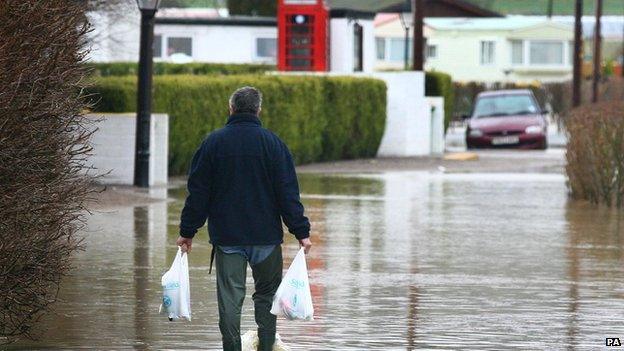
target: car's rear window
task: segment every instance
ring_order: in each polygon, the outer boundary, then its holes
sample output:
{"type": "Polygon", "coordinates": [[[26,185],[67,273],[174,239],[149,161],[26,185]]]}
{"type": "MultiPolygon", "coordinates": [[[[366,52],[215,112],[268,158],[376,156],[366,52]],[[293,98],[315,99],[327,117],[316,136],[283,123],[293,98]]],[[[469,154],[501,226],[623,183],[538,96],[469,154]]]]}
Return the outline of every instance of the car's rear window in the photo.
{"type": "Polygon", "coordinates": [[[534,100],[530,95],[520,94],[509,94],[507,95],[499,95],[480,97],[478,99],[474,109],[473,116],[477,118],[484,117],[492,117],[527,114],[534,114],[540,112],[534,100]]]}

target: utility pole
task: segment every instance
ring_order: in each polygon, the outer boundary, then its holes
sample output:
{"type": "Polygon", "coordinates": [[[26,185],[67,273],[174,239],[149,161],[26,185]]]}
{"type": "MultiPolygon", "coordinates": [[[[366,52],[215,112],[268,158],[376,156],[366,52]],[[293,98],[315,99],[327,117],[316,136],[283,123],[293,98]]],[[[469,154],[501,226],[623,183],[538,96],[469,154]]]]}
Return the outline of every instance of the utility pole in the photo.
{"type": "Polygon", "coordinates": [[[575,4],[574,45],[573,70],[573,83],[572,106],[577,108],[581,103],[581,76],[582,54],[583,49],[582,48],[583,43],[582,32],[582,22],[583,4],[583,0],[576,0],[575,4]]]}
{"type": "Polygon", "coordinates": [[[548,0],[548,7],[547,14],[549,19],[551,19],[553,15],[553,4],[554,0],[548,0]]]}
{"type": "MultiPolygon", "coordinates": [[[[405,11],[404,11],[399,14],[399,18],[402,26],[404,30],[404,70],[409,70],[409,32],[410,28],[409,25],[404,17],[405,17],[405,11]]],[[[409,9],[409,0],[408,0],[407,4],[409,9]]]]}
{"type": "Polygon", "coordinates": [[[424,40],[423,33],[424,11],[423,0],[413,0],[412,4],[412,8],[414,17],[413,25],[414,29],[413,48],[413,71],[423,71],[424,67],[424,40]]]}
{"type": "Polygon", "coordinates": [[[594,56],[593,71],[592,94],[592,102],[594,103],[598,102],[599,98],[599,83],[602,75],[601,68],[601,26],[602,6],[603,0],[596,0],[596,17],[594,35],[594,56]]]}
{"type": "Polygon", "coordinates": [[[405,27],[404,52],[404,68],[405,70],[409,70],[409,27],[405,27]]]}

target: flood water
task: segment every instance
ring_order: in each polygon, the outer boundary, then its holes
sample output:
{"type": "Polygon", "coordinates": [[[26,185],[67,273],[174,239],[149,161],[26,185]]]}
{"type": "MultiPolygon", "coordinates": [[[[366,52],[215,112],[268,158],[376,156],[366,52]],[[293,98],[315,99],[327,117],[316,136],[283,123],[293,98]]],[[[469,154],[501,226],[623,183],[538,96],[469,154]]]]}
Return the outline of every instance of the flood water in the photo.
{"type": "MultiPolygon", "coordinates": [[[[624,337],[624,238],[616,212],[568,202],[564,176],[553,174],[444,174],[403,172],[378,175],[344,176],[301,175],[304,205],[312,222],[314,247],[308,259],[316,320],[311,322],[278,321],[278,331],[293,350],[519,349],[604,349],[605,337],[624,337]]],[[[175,254],[179,216],[185,189],[169,189],[168,194],[174,201],[95,212],[89,219],[84,251],[76,254],[74,273],[64,281],[54,315],[43,321],[48,331],[40,336],[40,341],[12,345],[17,349],[220,349],[214,275],[208,275],[209,247],[205,228],[198,234],[190,258],[193,322],[169,322],[157,313],[160,300],[160,276],[166,271],[175,254]]],[[[242,332],[254,328],[251,300],[251,277],[248,273],[248,294],[243,311],[242,332]]],[[[288,235],[283,249],[287,266],[297,250],[296,242],[288,235]]]]}

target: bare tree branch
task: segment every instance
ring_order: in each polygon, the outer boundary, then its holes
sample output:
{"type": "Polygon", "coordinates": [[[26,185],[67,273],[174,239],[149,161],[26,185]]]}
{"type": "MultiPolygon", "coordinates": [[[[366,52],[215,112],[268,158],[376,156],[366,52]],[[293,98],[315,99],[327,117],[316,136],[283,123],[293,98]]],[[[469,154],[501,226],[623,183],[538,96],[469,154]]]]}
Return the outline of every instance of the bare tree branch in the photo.
{"type": "Polygon", "coordinates": [[[90,28],[86,20],[84,2],[68,0],[21,0],[0,2],[0,123],[0,343],[36,335],[37,322],[56,299],[60,280],[70,268],[72,252],[80,248],[80,240],[75,234],[84,224],[85,202],[92,192],[91,178],[85,174],[86,155],[91,151],[89,140],[93,128],[82,114],[87,106],[81,94],[85,69],[83,64],[86,35],[90,28]]]}

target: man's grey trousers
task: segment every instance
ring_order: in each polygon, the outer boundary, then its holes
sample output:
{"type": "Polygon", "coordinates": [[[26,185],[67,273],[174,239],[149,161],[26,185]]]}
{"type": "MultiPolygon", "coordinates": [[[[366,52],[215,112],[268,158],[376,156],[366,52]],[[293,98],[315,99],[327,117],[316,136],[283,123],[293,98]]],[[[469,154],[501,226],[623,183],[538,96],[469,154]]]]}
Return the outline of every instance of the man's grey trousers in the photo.
{"type": "MultiPolygon", "coordinates": [[[[219,312],[219,327],[221,331],[224,351],[236,351],[241,350],[240,328],[241,316],[241,311],[246,291],[247,260],[243,255],[235,253],[227,254],[216,248],[217,291],[219,312]]],[[[259,345],[258,350],[271,350],[275,341],[276,325],[276,316],[270,313],[273,297],[281,281],[283,264],[281,246],[277,245],[273,251],[265,260],[251,266],[255,287],[255,291],[252,297],[254,302],[255,318],[258,328],[259,345]]]]}

